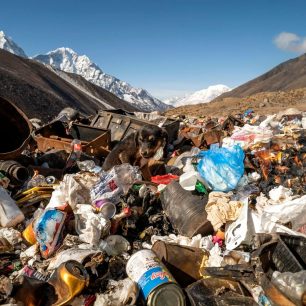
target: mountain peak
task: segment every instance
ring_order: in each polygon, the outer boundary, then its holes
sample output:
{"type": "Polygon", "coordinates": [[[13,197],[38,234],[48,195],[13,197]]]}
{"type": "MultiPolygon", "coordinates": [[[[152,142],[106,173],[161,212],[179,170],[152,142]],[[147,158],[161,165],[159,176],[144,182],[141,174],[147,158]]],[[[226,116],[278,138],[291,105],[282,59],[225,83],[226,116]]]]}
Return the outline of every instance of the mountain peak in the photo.
{"type": "Polygon", "coordinates": [[[35,56],[33,59],[63,71],[80,75],[90,82],[107,90],[114,94],[118,97],[130,103],[143,111],[153,111],[158,110],[162,111],[170,107],[169,106],[150,95],[146,90],[132,87],[129,83],[125,82],[105,73],[101,68],[94,63],[85,55],[79,55],[73,50],[70,48],[62,47],[46,53],[48,54],[35,56]]]}
{"type": "Polygon", "coordinates": [[[61,47],[59,48],[58,48],[54,50],[48,52],[47,55],[55,54],[56,53],[60,53],[64,54],[67,53],[73,55],[77,55],[77,54],[73,49],[65,47],[61,47]]]}
{"type": "Polygon", "coordinates": [[[4,31],[0,31],[0,48],[5,50],[9,52],[22,57],[27,58],[27,56],[23,50],[23,49],[18,46],[13,40],[4,33],[4,31]]]}
{"type": "Polygon", "coordinates": [[[185,105],[189,105],[203,103],[207,103],[211,101],[220,95],[231,90],[228,86],[222,84],[218,84],[216,85],[212,85],[204,89],[195,92],[189,95],[185,95],[182,97],[169,98],[165,100],[164,101],[176,107],[185,105]]]}

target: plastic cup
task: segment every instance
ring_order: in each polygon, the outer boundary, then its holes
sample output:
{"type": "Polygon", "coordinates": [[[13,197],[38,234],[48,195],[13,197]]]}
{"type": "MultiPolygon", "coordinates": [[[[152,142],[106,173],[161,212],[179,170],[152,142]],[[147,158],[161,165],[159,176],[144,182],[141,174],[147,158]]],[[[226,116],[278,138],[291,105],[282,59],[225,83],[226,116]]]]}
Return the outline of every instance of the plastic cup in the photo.
{"type": "Polygon", "coordinates": [[[95,201],[94,202],[93,204],[96,209],[97,209],[102,213],[105,218],[110,219],[116,214],[116,207],[113,203],[106,199],[100,199],[95,201]]]}

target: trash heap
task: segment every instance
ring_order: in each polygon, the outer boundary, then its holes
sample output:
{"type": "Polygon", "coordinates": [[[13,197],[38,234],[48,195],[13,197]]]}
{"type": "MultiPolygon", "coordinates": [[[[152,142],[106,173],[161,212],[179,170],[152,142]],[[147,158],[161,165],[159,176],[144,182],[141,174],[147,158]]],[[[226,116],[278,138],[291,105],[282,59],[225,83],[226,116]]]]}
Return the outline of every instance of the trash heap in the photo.
{"type": "Polygon", "coordinates": [[[121,111],[102,111],[94,117],[83,117],[71,110],[64,111],[53,121],[41,127],[35,119],[32,124],[20,110],[1,98],[0,114],[3,137],[0,153],[0,303],[4,305],[96,305],[150,305],[306,305],[306,149],[305,142],[306,114],[293,109],[275,115],[257,116],[250,110],[238,115],[225,118],[166,118],[157,114],[131,114],[121,111]],[[145,124],[162,126],[169,134],[165,157],[148,161],[149,168],[122,163],[105,172],[102,168],[103,161],[116,144],[140,128],[145,124]]]}

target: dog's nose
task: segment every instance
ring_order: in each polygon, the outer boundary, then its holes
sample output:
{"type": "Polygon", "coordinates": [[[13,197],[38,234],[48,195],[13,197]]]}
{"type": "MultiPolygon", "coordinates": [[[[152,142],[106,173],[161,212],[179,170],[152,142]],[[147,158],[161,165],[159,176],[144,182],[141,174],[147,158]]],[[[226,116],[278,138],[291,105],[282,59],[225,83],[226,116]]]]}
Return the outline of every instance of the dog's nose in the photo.
{"type": "Polygon", "coordinates": [[[149,151],[148,150],[145,150],[141,151],[141,153],[143,156],[147,156],[149,153],[149,151]]]}

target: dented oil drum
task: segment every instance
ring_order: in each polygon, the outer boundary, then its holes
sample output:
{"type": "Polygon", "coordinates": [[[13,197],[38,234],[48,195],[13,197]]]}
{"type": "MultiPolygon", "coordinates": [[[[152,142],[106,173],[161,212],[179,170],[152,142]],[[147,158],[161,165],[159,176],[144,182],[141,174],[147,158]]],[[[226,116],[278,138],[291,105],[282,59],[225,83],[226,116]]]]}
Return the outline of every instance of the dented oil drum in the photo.
{"type": "Polygon", "coordinates": [[[6,99],[0,96],[0,135],[1,139],[0,146],[0,160],[14,159],[24,150],[27,145],[29,141],[31,136],[32,126],[26,115],[16,106],[12,103],[6,99]]]}
{"type": "Polygon", "coordinates": [[[213,229],[212,225],[208,219],[207,221],[207,214],[205,210],[205,206],[207,202],[208,198],[207,196],[201,197],[194,195],[190,192],[183,189],[179,183],[173,180],[161,193],[160,197],[163,209],[166,215],[169,219],[174,229],[178,230],[178,233],[184,236],[192,237],[198,234],[205,236],[213,233],[213,229]]]}

